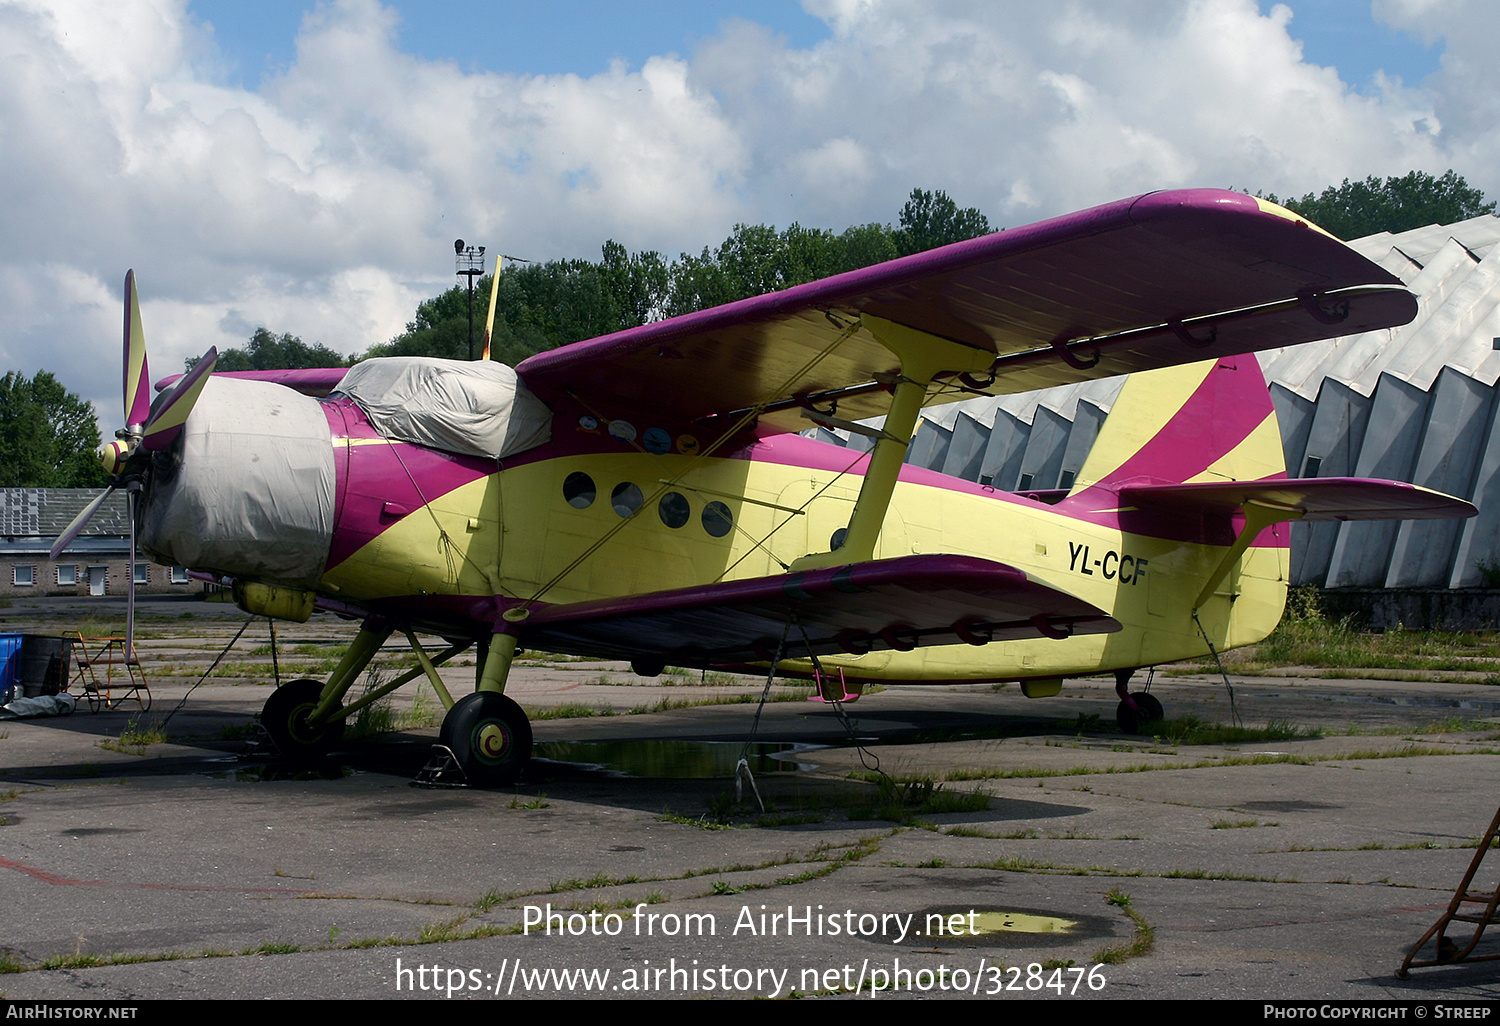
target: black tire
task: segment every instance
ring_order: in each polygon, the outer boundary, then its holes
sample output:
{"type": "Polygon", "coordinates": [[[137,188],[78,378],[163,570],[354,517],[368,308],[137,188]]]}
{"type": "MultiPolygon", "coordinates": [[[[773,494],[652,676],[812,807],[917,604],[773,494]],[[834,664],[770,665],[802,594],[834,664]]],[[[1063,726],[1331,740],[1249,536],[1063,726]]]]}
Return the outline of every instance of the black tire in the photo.
{"type": "Polygon", "coordinates": [[[513,783],[529,761],[532,749],[532,731],[526,714],[515,702],[504,695],[490,692],[479,692],[467,696],[455,703],[444,718],[440,731],[440,742],[452,752],[471,785],[480,787],[513,783]]]}
{"type": "Polygon", "coordinates": [[[637,675],[642,677],[653,678],[660,676],[665,670],[665,660],[653,657],[638,657],[630,662],[632,671],[637,675]]]}
{"type": "Polygon", "coordinates": [[[342,740],[346,723],[343,719],[331,720],[315,728],[308,727],[307,716],[317,707],[324,686],[322,681],[311,679],[297,679],[281,686],[268,699],[261,713],[261,723],[284,757],[296,760],[314,759],[325,755],[342,740]]]}
{"type": "Polygon", "coordinates": [[[1127,734],[1139,734],[1144,726],[1164,719],[1164,711],[1160,702],[1149,693],[1132,693],[1131,697],[1135,702],[1139,712],[1131,708],[1128,703],[1122,700],[1117,707],[1117,721],[1120,731],[1127,734]]]}

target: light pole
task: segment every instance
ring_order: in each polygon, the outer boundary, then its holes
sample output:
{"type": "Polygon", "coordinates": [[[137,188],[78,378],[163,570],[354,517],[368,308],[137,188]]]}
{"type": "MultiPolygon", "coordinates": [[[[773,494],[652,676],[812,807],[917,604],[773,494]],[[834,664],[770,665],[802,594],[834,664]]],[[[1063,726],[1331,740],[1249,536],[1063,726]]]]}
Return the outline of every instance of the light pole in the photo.
{"type": "Polygon", "coordinates": [[[456,274],[466,276],[468,280],[468,357],[471,362],[474,358],[473,313],[474,279],[484,273],[484,260],[485,246],[465,246],[464,240],[456,239],[454,245],[456,260],[456,274]]]}

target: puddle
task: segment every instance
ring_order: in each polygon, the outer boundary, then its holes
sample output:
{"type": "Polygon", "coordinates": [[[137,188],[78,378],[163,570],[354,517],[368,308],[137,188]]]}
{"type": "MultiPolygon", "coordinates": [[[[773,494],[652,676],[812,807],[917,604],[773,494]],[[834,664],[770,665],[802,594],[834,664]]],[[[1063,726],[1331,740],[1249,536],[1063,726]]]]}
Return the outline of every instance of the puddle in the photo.
{"type": "Polygon", "coordinates": [[[1121,925],[1098,915],[1074,913],[1060,914],[1056,911],[1032,908],[996,908],[945,906],[917,913],[914,934],[923,938],[927,944],[939,940],[943,945],[1019,948],[1023,950],[1040,947],[1059,946],[1114,936],[1121,925]]]}
{"type": "Polygon", "coordinates": [[[217,779],[244,782],[333,780],[349,776],[355,772],[351,767],[337,765],[311,766],[273,765],[246,766],[238,770],[208,772],[207,776],[217,779]]]}
{"type": "MultiPolygon", "coordinates": [[[[537,742],[533,754],[534,760],[568,764],[616,776],[691,779],[713,779],[732,776],[744,746],[743,742],[733,741],[717,742],[653,740],[649,741],[585,742],[537,742]]],[[[755,774],[784,774],[812,768],[809,764],[796,762],[795,753],[811,750],[817,746],[782,743],[753,743],[744,757],[755,774]]]]}

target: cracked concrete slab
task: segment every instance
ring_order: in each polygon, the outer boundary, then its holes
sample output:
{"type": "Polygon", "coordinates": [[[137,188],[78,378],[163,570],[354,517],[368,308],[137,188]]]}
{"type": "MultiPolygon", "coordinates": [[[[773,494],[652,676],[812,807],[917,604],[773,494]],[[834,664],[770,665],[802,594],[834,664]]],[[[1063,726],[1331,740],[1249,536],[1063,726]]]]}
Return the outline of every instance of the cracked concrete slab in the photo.
{"type": "MultiPolygon", "coordinates": [[[[420,726],[347,744],[321,773],[292,773],[239,755],[236,734],[270,693],[254,674],[218,678],[189,695],[194,675],[163,673],[153,684],[156,716],[187,700],[162,742],[134,751],[107,750],[139,709],[0,724],[0,989],[6,999],[308,998],[836,995],[885,982],[914,995],[1097,998],[1494,999],[1500,992],[1495,963],[1429,968],[1395,980],[1403,953],[1443,911],[1495,807],[1489,782],[1500,746],[1483,685],[1289,679],[1235,681],[1240,710],[1252,724],[1274,718],[1321,729],[1323,736],[1235,745],[1180,745],[1107,733],[1114,702],[1111,680],[1072,682],[1058,698],[1028,702],[1011,689],[888,688],[849,707],[865,749],[838,746],[848,732],[827,707],[798,700],[767,705],[759,738],[799,745],[798,771],[757,776],[767,813],[734,801],[728,776],[622,776],[607,767],[538,761],[516,787],[485,792],[411,787],[437,729],[420,726]],[[849,776],[876,765],[899,778],[911,805],[895,810],[877,783],[849,776]],[[1472,721],[1425,729],[1463,702],[1472,721]]],[[[534,721],[539,742],[627,742],[635,748],[743,739],[755,705],[714,705],[630,713],[663,697],[759,694],[757,681],[643,683],[621,668],[547,663],[519,671],[513,693],[531,710],[574,701],[616,714],[534,721]]],[[[1169,711],[1226,720],[1223,688],[1194,679],[1157,683],[1169,711]]],[[[217,651],[173,633],[159,644],[205,666],[217,651]]],[[[656,766],[701,774],[675,755],[656,766]]],[[[205,638],[228,639],[220,623],[205,638]]]]}

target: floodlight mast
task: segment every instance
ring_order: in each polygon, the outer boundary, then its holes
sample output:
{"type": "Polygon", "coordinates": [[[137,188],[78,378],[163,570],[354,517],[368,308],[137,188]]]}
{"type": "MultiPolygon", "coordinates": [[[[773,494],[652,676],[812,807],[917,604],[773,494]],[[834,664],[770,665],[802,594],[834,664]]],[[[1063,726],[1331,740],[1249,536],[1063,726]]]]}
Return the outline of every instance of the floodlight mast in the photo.
{"type": "Polygon", "coordinates": [[[475,277],[483,275],[485,246],[466,246],[463,239],[456,239],[454,245],[456,264],[455,274],[468,278],[468,358],[471,362],[474,358],[473,303],[475,277]]]}

